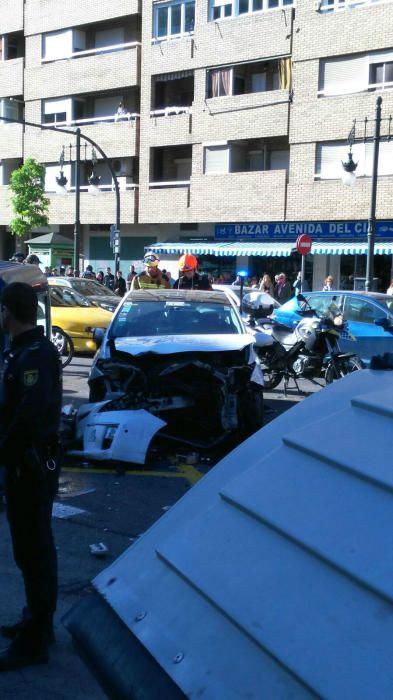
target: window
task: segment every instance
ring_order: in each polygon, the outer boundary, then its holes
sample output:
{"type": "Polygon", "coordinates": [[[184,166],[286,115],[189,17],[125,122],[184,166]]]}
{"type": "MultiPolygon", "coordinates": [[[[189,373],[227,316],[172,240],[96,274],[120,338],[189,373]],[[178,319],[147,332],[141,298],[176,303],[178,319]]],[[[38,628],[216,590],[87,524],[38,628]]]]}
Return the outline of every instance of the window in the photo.
{"type": "Polygon", "coordinates": [[[182,2],[173,2],[162,4],[155,4],[153,10],[153,38],[159,40],[164,40],[173,37],[178,37],[184,34],[193,32],[195,20],[195,0],[185,0],[182,2]]]}
{"type": "MultiPolygon", "coordinates": [[[[322,179],[341,179],[342,173],[342,161],[346,161],[348,156],[348,146],[346,142],[340,141],[341,142],[318,143],[316,151],[316,177],[322,179]]],[[[367,177],[371,177],[372,167],[373,145],[370,141],[366,143],[355,143],[352,150],[354,161],[358,163],[356,174],[359,177],[363,176],[367,177]]],[[[379,154],[378,175],[380,176],[393,174],[393,141],[389,141],[381,138],[379,154]]]]}
{"type": "Polygon", "coordinates": [[[208,72],[208,97],[218,97],[232,95],[232,90],[233,70],[229,68],[227,69],[222,69],[212,70],[208,72]]]}
{"type": "Polygon", "coordinates": [[[72,99],[57,99],[55,100],[48,100],[43,103],[43,124],[53,124],[72,121],[72,99]]]}
{"type": "Polygon", "coordinates": [[[233,16],[238,16],[263,11],[267,11],[277,9],[284,9],[295,4],[295,0],[210,0],[210,20],[212,21],[222,19],[233,16]]]}
{"type": "Polygon", "coordinates": [[[385,51],[380,51],[367,54],[360,54],[321,61],[320,68],[320,84],[319,94],[324,96],[350,94],[370,90],[393,89],[393,49],[385,51]]]}
{"type": "Polygon", "coordinates": [[[42,38],[42,57],[47,60],[57,60],[71,56],[75,52],[86,50],[86,37],[85,33],[79,30],[68,29],[44,34],[42,38]]]}
{"type": "Polygon", "coordinates": [[[345,320],[353,322],[359,322],[374,325],[374,321],[383,318],[387,318],[387,315],[383,313],[380,309],[370,302],[366,302],[360,299],[354,298],[347,296],[345,300],[344,316],[345,320]]]}
{"type": "Polygon", "coordinates": [[[290,88],[292,76],[292,69],[291,58],[287,58],[253,62],[218,68],[207,71],[207,98],[255,93],[290,88]]]}
{"type": "Polygon", "coordinates": [[[273,170],[289,170],[289,150],[287,140],[276,137],[269,140],[261,139],[246,139],[224,143],[209,144],[204,147],[204,170],[205,174],[216,173],[234,173],[273,170]]]}
{"type": "Polygon", "coordinates": [[[9,119],[14,119],[18,120],[23,119],[23,104],[21,100],[14,99],[10,98],[2,98],[0,101],[0,115],[9,119]]]}
{"type": "Polygon", "coordinates": [[[321,12],[332,12],[341,10],[350,9],[367,5],[388,3],[393,0],[320,0],[320,8],[321,12]]]}
{"type": "Polygon", "coordinates": [[[206,174],[217,173],[229,173],[229,159],[230,153],[229,144],[223,145],[214,145],[205,147],[205,154],[204,171],[206,174]]]}
{"type": "Polygon", "coordinates": [[[372,90],[384,88],[388,87],[393,88],[393,56],[392,60],[384,62],[372,64],[370,67],[369,84],[369,89],[372,90]]]}

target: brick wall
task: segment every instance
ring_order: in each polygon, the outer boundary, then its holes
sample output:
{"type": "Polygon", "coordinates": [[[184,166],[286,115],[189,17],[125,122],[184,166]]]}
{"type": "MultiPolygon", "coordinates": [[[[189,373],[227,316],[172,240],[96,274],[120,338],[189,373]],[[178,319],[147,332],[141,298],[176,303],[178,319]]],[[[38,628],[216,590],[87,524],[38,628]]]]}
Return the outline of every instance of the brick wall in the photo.
{"type": "MultiPolygon", "coordinates": [[[[25,17],[25,31],[26,35],[38,34],[56,30],[61,28],[77,26],[135,14],[141,11],[141,0],[81,0],[46,0],[26,0],[25,17]]],[[[10,6],[17,3],[23,6],[23,0],[8,0],[6,4],[10,6]]]]}
{"type": "MultiPolygon", "coordinates": [[[[139,46],[111,53],[94,55],[82,58],[61,60],[37,65],[30,65],[27,57],[25,76],[25,94],[26,100],[30,100],[104,91],[138,85],[139,79],[139,46]]],[[[27,45],[36,43],[36,37],[27,39],[27,45]]]]}

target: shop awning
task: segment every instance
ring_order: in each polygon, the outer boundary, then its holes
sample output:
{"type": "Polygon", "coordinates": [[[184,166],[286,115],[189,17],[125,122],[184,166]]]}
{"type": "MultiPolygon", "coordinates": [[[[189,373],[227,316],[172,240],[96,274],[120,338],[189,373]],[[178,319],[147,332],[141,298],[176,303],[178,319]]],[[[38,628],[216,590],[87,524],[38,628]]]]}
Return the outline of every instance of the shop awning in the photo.
{"type": "MultiPolygon", "coordinates": [[[[195,255],[212,255],[220,257],[227,256],[237,257],[244,256],[255,256],[288,257],[294,249],[294,242],[225,242],[205,241],[203,242],[180,242],[156,243],[145,248],[159,254],[176,254],[191,253],[195,255]]],[[[311,254],[318,255],[328,254],[333,255],[351,255],[367,253],[367,242],[314,242],[312,247],[311,254]]],[[[376,242],[374,252],[378,255],[385,254],[389,255],[393,254],[393,241],[388,242],[376,242]]]]}
{"type": "Polygon", "coordinates": [[[174,254],[191,253],[197,255],[232,256],[232,257],[247,256],[271,256],[286,257],[290,256],[293,246],[292,242],[287,243],[259,242],[228,242],[226,243],[209,241],[203,242],[189,242],[158,243],[148,246],[147,249],[160,254],[174,254]]]}
{"type": "MultiPolygon", "coordinates": [[[[363,254],[367,254],[367,242],[342,242],[338,243],[332,242],[314,242],[312,248],[312,254],[348,255],[363,254]]],[[[393,254],[393,242],[375,242],[374,253],[379,255],[384,254],[393,254]]]]}

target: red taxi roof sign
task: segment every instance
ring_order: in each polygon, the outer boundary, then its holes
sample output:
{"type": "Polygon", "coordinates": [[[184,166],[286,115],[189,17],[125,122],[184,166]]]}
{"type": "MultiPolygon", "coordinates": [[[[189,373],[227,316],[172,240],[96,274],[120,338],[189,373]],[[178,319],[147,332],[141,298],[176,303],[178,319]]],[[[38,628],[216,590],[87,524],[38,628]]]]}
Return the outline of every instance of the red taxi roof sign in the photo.
{"type": "Polygon", "coordinates": [[[296,241],[296,251],[302,255],[306,255],[311,252],[312,244],[312,240],[310,236],[306,234],[303,234],[299,235],[296,241]]]}

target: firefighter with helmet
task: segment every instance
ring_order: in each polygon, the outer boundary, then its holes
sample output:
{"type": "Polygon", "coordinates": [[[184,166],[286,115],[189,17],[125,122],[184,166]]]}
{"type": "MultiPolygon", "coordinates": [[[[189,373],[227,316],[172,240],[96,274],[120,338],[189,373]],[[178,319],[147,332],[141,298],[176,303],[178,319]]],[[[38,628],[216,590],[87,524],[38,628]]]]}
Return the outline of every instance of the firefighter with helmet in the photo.
{"type": "Polygon", "coordinates": [[[135,276],[132,281],[131,290],[146,289],[155,289],[162,288],[169,289],[170,285],[168,280],[159,268],[160,259],[158,255],[153,252],[147,252],[144,257],[145,271],[135,276]]]}
{"type": "Polygon", "coordinates": [[[185,289],[210,290],[211,286],[208,277],[205,275],[201,275],[197,272],[198,262],[196,257],[191,254],[183,254],[178,261],[179,273],[179,279],[174,283],[174,288],[185,289]]]}

